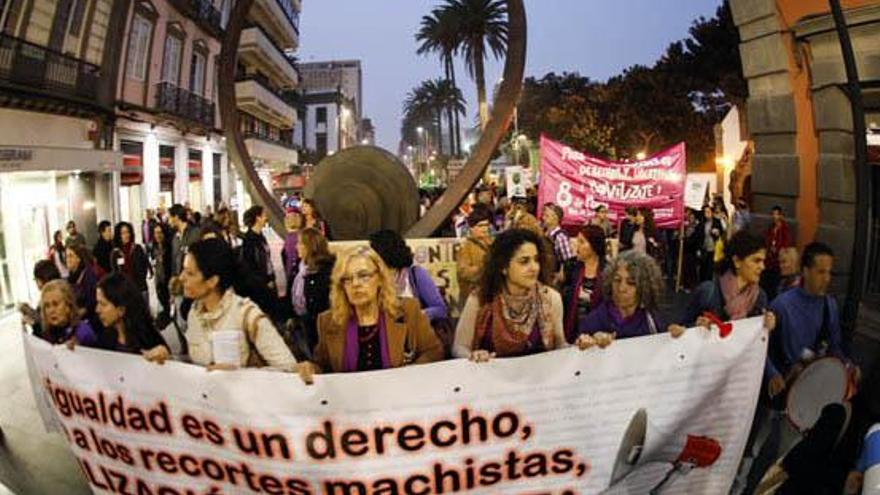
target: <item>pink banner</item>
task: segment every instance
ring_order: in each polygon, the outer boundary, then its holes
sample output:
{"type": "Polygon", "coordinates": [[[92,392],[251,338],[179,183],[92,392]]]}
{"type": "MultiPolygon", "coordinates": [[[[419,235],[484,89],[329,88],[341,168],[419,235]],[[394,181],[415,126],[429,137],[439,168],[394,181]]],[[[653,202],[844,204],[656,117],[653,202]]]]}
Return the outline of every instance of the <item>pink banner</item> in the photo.
{"type": "Polygon", "coordinates": [[[652,208],[656,226],[663,228],[679,227],[683,219],[686,170],[685,144],[681,143],[643,160],[630,162],[612,162],[578,152],[561,143],[541,136],[541,164],[538,194],[539,206],[551,201],[564,209],[563,224],[569,226],[583,225],[595,216],[594,209],[602,204],[608,208],[610,221],[616,226],[625,216],[624,211],[627,206],[652,208]]]}

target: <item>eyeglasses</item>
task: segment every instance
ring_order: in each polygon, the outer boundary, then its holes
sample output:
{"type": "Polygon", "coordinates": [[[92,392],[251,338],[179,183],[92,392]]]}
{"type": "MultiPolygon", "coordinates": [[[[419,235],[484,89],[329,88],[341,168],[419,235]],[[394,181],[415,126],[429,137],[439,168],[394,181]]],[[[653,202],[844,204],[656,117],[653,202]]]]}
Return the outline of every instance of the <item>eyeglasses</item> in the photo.
{"type": "Polygon", "coordinates": [[[482,221],[474,225],[475,228],[490,228],[491,225],[490,222],[486,221],[482,221]]]}
{"type": "Polygon", "coordinates": [[[365,284],[371,281],[373,277],[377,274],[377,271],[360,271],[350,276],[344,276],[340,278],[340,282],[341,282],[343,286],[351,286],[355,282],[361,284],[365,284]]]}

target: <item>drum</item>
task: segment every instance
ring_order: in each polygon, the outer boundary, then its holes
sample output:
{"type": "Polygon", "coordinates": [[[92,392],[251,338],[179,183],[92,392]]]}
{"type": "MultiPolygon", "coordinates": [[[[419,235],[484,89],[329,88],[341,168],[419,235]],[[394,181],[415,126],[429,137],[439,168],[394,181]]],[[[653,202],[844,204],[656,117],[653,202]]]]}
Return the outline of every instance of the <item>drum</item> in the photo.
{"type": "Polygon", "coordinates": [[[824,357],[811,362],[797,375],[789,386],[786,400],[785,415],[796,430],[802,433],[812,428],[820,416],[823,408],[827,405],[835,403],[843,404],[850,396],[852,384],[850,371],[842,360],[835,357],[824,357]]]}

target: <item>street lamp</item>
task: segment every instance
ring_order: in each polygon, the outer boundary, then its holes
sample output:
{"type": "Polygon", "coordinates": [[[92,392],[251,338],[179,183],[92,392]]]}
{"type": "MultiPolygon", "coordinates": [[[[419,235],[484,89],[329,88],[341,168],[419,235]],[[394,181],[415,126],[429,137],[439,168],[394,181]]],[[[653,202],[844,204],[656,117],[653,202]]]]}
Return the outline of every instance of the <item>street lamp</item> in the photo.
{"type": "Polygon", "coordinates": [[[636,154],[636,159],[640,161],[644,160],[646,157],[646,153],[645,151],[641,151],[636,154]]]}

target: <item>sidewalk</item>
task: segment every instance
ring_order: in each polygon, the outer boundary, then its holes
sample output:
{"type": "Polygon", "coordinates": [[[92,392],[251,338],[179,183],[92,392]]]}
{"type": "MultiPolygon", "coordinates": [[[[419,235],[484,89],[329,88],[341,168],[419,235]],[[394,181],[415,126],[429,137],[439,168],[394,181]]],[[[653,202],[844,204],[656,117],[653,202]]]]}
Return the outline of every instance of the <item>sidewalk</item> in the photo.
{"type": "Polygon", "coordinates": [[[14,494],[23,495],[54,494],[75,495],[91,493],[77,465],[64,440],[58,434],[47,434],[44,430],[33,398],[25,364],[19,319],[18,314],[0,319],[0,374],[0,425],[3,431],[4,441],[0,446],[0,495],[14,494]]]}

